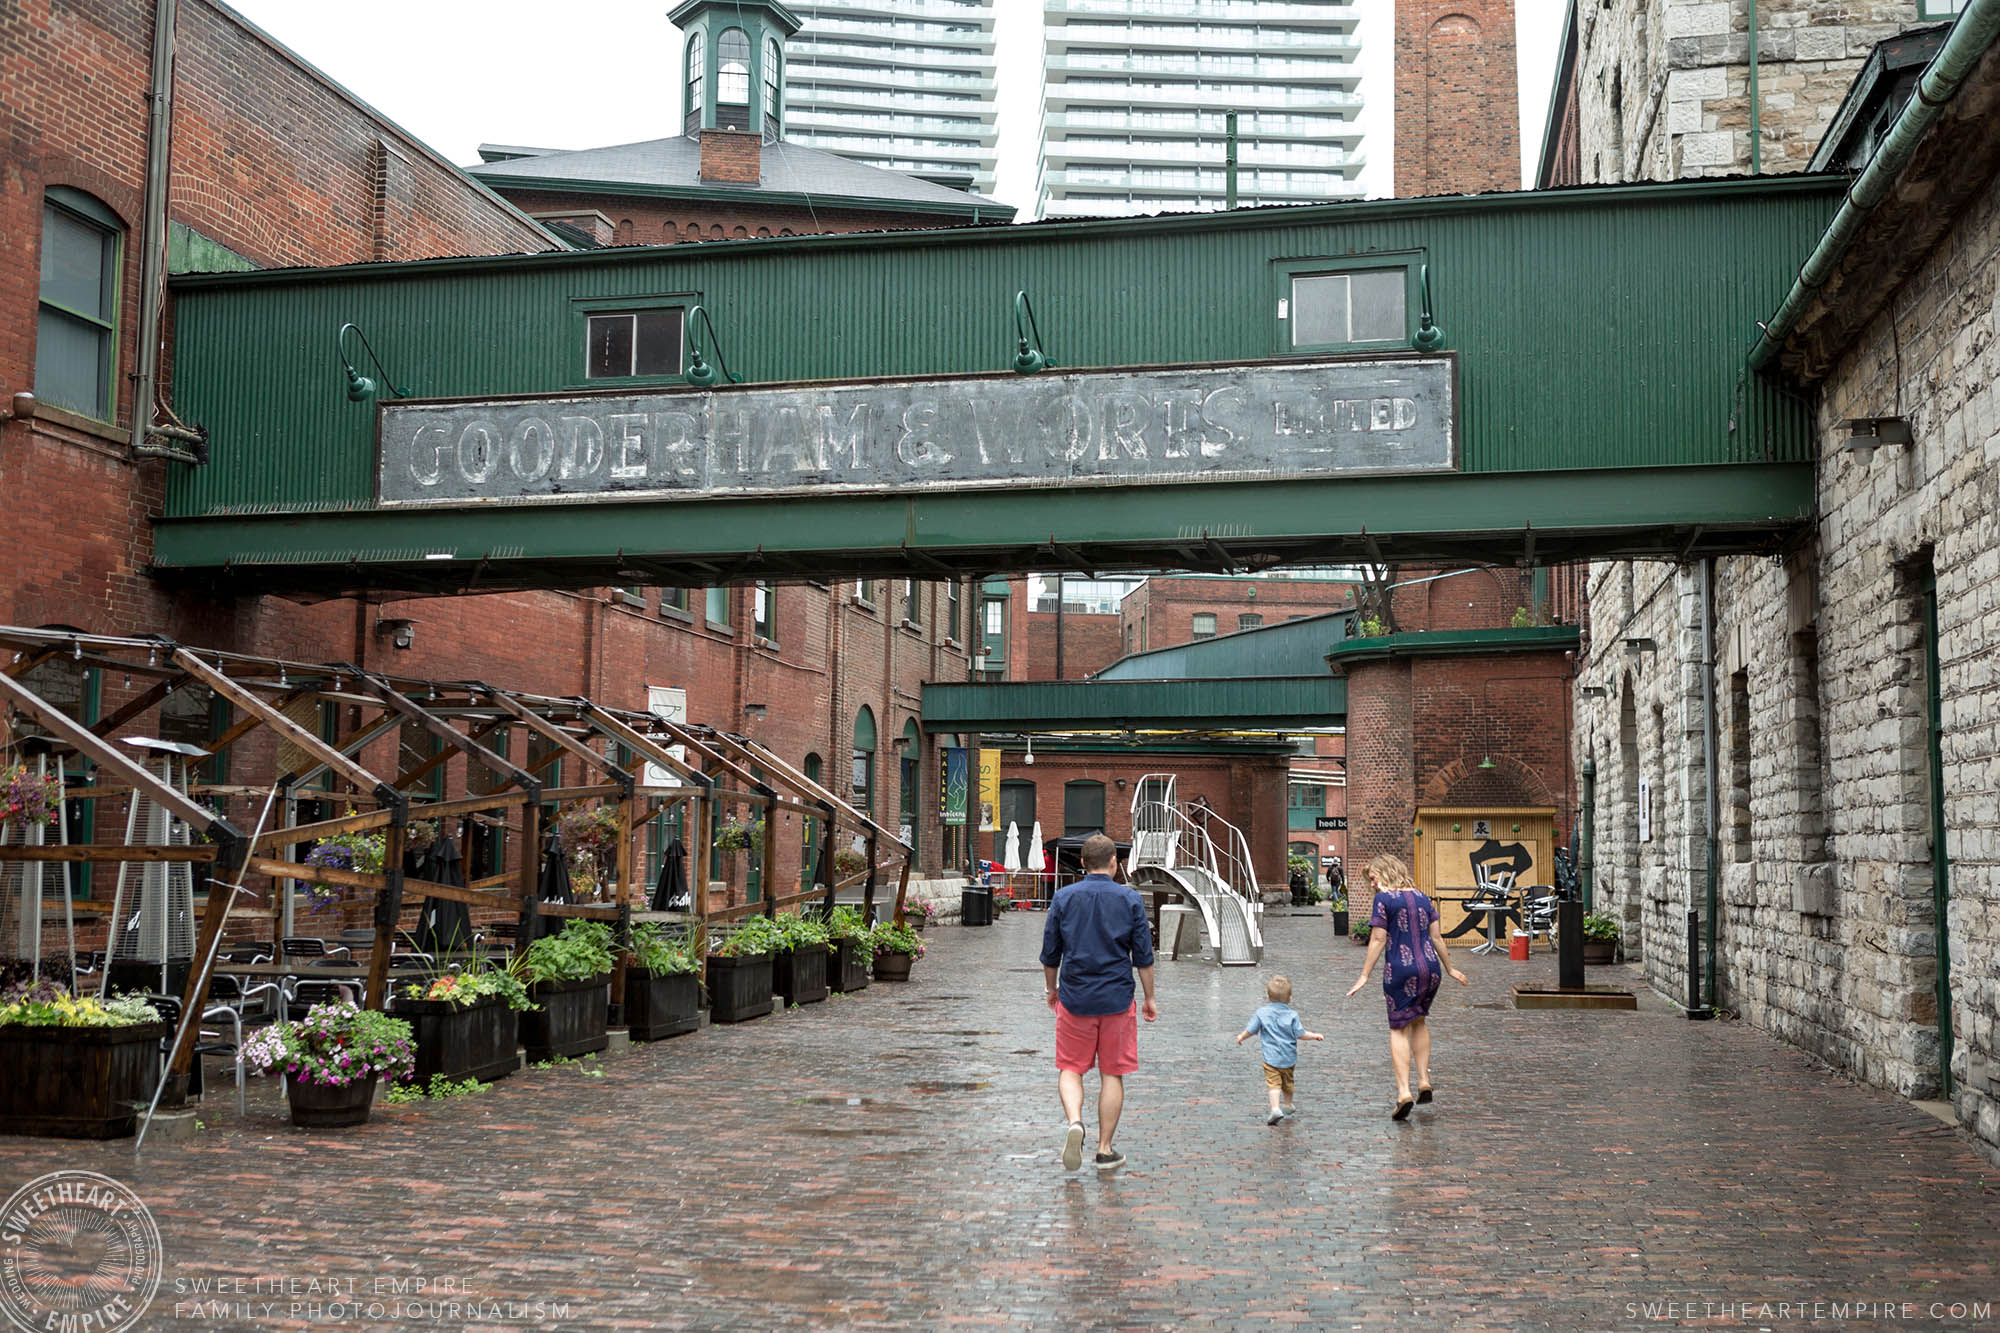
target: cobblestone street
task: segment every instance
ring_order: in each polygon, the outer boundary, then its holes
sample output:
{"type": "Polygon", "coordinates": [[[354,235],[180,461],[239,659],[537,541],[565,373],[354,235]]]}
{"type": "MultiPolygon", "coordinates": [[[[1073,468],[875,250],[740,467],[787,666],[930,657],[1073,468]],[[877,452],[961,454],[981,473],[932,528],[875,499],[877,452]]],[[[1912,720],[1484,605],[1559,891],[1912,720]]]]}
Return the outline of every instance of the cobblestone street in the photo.
{"type": "Polygon", "coordinates": [[[1016,913],[988,931],[938,926],[912,982],[580,1064],[522,1072],[475,1098],[378,1109],[366,1128],[315,1134],[290,1129],[274,1087],[254,1080],[248,1118],[212,1092],[193,1143],[160,1145],[135,1166],[130,1145],[0,1140],[0,1178],[8,1189],[57,1167],[97,1170],[133,1185],[159,1220],[167,1267],[146,1328],[452,1327],[572,1329],[791,1325],[1641,1327],[1695,1320],[1716,1327],[1763,1327],[1814,1326],[1892,1322],[1963,1328],[2000,1297],[2000,1171],[1965,1137],[1903,1101],[1842,1081],[1741,1023],[1689,1024],[1651,995],[1636,1014],[1519,1013],[1505,1006],[1508,984],[1554,973],[1545,954],[1526,965],[1455,951],[1475,985],[1447,988],[1436,1013],[1438,1103],[1394,1124],[1380,990],[1341,1000],[1362,956],[1320,918],[1273,918],[1262,970],[1160,962],[1161,1022],[1145,1029],[1120,1142],[1131,1165],[1111,1177],[1061,1171],[1050,1030],[1035,959],[1042,916],[1016,913]],[[1230,1044],[1273,970],[1293,977],[1298,1009],[1328,1040],[1301,1049],[1298,1120],[1267,1128],[1256,1048],[1230,1044]]]}

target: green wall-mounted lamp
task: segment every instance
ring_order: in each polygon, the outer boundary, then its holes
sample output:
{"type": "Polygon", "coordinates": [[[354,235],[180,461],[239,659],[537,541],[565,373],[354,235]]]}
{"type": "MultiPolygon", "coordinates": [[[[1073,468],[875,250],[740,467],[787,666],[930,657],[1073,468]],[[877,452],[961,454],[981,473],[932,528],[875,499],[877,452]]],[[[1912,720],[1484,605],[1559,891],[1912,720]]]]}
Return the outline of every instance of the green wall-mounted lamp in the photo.
{"type": "Polygon", "coordinates": [[[1498,767],[1489,755],[1483,758],[1481,762],[1476,767],[1482,770],[1491,770],[1498,767]]]}
{"type": "Polygon", "coordinates": [[[1414,346],[1421,352],[1435,352],[1444,345],[1444,334],[1434,321],[1431,288],[1427,262],[1420,265],[1421,308],[1419,325],[1414,338],[1414,346]]]}
{"type": "Polygon", "coordinates": [[[1014,361],[1014,370],[1024,375],[1039,373],[1056,365],[1043,350],[1041,336],[1027,292],[1019,289],[1014,300],[1017,329],[1017,351],[1014,361]]]}
{"type": "Polygon", "coordinates": [[[719,382],[738,384],[743,383],[743,376],[729,372],[724,354],[712,322],[704,307],[696,304],[688,313],[690,359],[684,378],[689,385],[702,388],[711,387],[719,382]],[[704,360],[699,343],[695,335],[696,317],[708,331],[708,338],[720,369],[719,376],[716,368],[704,360]]]}
{"type": "Polygon", "coordinates": [[[347,398],[354,403],[374,400],[386,385],[388,397],[407,398],[412,395],[407,388],[395,385],[363,332],[352,321],[341,324],[336,336],[336,350],[347,378],[347,398]],[[346,351],[346,337],[351,330],[373,363],[379,379],[360,374],[346,351]]]}

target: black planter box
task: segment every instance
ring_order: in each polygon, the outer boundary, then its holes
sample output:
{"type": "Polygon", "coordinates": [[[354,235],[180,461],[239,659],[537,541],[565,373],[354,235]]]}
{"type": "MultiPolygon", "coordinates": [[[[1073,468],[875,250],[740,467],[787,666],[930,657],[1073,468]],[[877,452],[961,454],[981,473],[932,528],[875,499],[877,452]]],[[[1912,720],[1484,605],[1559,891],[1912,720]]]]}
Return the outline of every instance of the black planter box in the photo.
{"type": "Polygon", "coordinates": [[[783,996],[788,1004],[805,1004],[825,1001],[829,995],[828,978],[830,947],[823,944],[799,946],[791,950],[781,951],[774,955],[773,989],[776,994],[783,996]]]}
{"type": "Polygon", "coordinates": [[[529,987],[529,998],[541,1008],[520,1014],[520,1036],[530,1062],[543,1062],[559,1056],[570,1058],[607,1049],[609,1042],[607,1028],[610,980],[609,976],[579,981],[537,983],[529,987]]]}
{"type": "Polygon", "coordinates": [[[626,975],[625,1012],[631,1038],[638,1041],[654,1041],[695,1031],[700,1027],[701,1002],[699,981],[696,973],[655,974],[633,968],[626,975]]]}
{"type": "Polygon", "coordinates": [[[1350,918],[1348,910],[1334,910],[1331,914],[1335,933],[1345,935],[1350,933],[1350,918]]]}
{"type": "Polygon", "coordinates": [[[152,1098],[162,1042],[172,1034],[169,1024],[159,1022],[125,1027],[35,1027],[10,1024],[0,1028],[0,1122],[0,1133],[98,1139],[129,1136],[136,1131],[137,1108],[152,1098]]]}
{"type": "Polygon", "coordinates": [[[856,992],[867,988],[870,981],[871,953],[864,951],[857,951],[848,940],[835,940],[827,974],[831,990],[844,993],[856,992]]]}
{"type": "Polygon", "coordinates": [[[286,1091],[293,1125],[303,1128],[330,1128],[349,1127],[366,1123],[372,1111],[372,1102],[380,1077],[372,1075],[365,1080],[339,1086],[327,1085],[288,1076],[286,1080],[286,1091]]]}
{"type": "Polygon", "coordinates": [[[717,1023],[735,1023],[769,1016],[772,1010],[774,970],[771,953],[737,957],[711,956],[706,960],[711,1021],[717,1023]]]}
{"type": "Polygon", "coordinates": [[[453,1082],[471,1078],[489,1082],[506,1076],[519,1068],[518,1041],[520,1015],[499,996],[486,996],[467,1006],[440,1000],[396,999],[393,1014],[411,1023],[415,1050],[414,1083],[425,1088],[438,1074],[453,1082]]]}
{"type": "Polygon", "coordinates": [[[961,926],[988,926],[992,924],[994,908],[991,889],[968,888],[961,890],[961,926]]]}

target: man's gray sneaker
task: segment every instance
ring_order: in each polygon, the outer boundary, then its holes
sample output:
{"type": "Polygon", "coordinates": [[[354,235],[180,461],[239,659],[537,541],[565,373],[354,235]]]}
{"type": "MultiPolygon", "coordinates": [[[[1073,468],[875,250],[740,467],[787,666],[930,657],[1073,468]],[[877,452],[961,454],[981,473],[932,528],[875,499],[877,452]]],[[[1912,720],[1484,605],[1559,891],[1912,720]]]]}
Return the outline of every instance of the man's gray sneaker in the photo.
{"type": "Polygon", "coordinates": [[[1085,1136],[1085,1130],[1081,1122],[1072,1122],[1066,1129],[1062,1152],[1062,1163],[1066,1170],[1077,1170],[1081,1164],[1082,1148],[1085,1136]]]}

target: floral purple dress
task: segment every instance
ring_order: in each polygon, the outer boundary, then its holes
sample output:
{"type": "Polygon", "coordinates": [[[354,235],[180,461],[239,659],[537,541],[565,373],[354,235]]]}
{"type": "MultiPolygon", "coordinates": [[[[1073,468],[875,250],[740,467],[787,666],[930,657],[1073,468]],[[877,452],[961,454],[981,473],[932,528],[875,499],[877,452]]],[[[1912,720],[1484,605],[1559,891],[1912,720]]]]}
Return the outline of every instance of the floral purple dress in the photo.
{"type": "Polygon", "coordinates": [[[1379,891],[1374,898],[1370,926],[1388,932],[1388,941],[1384,952],[1383,985],[1387,1001],[1389,1026],[1396,1030],[1427,1017],[1441,982],[1443,969],[1429,934],[1438,912],[1429,898],[1415,888],[1379,891]]]}

